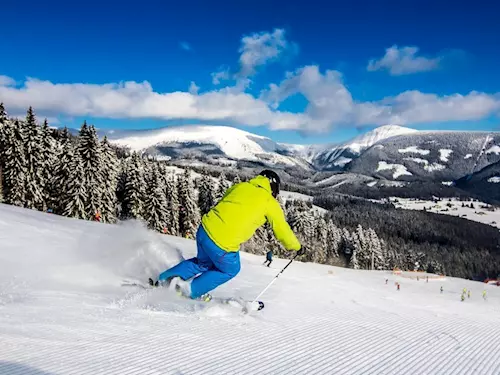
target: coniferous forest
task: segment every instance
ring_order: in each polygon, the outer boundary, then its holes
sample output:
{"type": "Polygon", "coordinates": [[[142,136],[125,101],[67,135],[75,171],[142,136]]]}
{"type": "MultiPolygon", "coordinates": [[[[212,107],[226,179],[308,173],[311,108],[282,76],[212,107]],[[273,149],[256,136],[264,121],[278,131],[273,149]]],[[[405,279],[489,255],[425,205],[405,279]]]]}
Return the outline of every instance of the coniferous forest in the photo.
{"type": "MultiPolygon", "coordinates": [[[[115,147],[105,138],[99,140],[95,127],[84,123],[76,137],[66,129],[52,129],[45,119],[40,125],[32,108],[28,109],[25,120],[10,118],[0,103],[0,202],[8,204],[74,218],[111,223],[131,219],[141,220],[152,230],[171,235],[194,238],[202,216],[216,204],[229,186],[247,178],[234,171],[228,171],[231,180],[222,172],[218,176],[198,170],[183,169],[115,147]]],[[[382,205],[367,201],[335,197],[330,194],[315,196],[314,203],[301,200],[279,200],[285,212],[287,220],[307,251],[301,260],[360,269],[399,269],[442,273],[458,277],[477,278],[496,277],[500,270],[500,236],[496,228],[448,216],[396,209],[390,205],[382,205]]],[[[277,256],[286,256],[286,252],[276,240],[270,227],[266,225],[257,230],[253,238],[243,245],[242,250],[262,255],[271,248],[277,256]]]]}

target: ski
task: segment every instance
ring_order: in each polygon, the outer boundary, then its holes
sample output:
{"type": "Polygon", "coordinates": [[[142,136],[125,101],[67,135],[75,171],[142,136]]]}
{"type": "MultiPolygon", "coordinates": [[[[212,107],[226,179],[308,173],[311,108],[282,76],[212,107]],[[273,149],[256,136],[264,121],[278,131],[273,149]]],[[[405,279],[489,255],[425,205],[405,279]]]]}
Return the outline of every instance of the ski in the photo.
{"type": "MultiPolygon", "coordinates": [[[[213,297],[208,301],[199,301],[207,303],[214,302],[225,305],[229,305],[235,307],[242,307],[242,312],[247,313],[251,311],[258,311],[262,310],[265,306],[264,301],[251,301],[233,297],[227,298],[213,297]]],[[[158,281],[155,281],[150,277],[147,284],[144,284],[136,282],[126,282],[122,283],[122,286],[138,287],[142,289],[154,289],[163,287],[158,281]]]]}

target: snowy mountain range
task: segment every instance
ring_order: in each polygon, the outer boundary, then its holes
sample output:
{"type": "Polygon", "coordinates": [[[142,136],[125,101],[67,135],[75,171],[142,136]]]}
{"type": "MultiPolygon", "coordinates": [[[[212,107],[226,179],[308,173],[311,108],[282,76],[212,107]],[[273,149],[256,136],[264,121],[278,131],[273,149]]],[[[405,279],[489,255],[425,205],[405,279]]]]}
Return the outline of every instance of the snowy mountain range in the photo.
{"type": "Polygon", "coordinates": [[[155,156],[159,159],[196,159],[204,161],[218,161],[225,164],[241,160],[261,163],[274,166],[297,167],[309,169],[310,165],[300,156],[306,147],[299,145],[288,145],[275,142],[269,138],[250,133],[242,130],[226,126],[191,125],[189,126],[174,127],[152,130],[134,131],[130,132],[114,131],[101,133],[108,136],[111,142],[117,145],[129,148],[133,151],[143,152],[155,156]]]}
{"type": "Polygon", "coordinates": [[[269,138],[253,134],[249,132],[226,126],[191,125],[153,130],[131,131],[112,131],[104,132],[113,143],[163,159],[188,159],[216,164],[235,165],[242,161],[280,168],[296,168],[311,171],[344,171],[376,178],[397,181],[454,181],[480,170],[500,160],[500,132],[421,131],[395,125],[382,126],[341,144],[331,145],[298,145],[279,143],[269,138]]]}

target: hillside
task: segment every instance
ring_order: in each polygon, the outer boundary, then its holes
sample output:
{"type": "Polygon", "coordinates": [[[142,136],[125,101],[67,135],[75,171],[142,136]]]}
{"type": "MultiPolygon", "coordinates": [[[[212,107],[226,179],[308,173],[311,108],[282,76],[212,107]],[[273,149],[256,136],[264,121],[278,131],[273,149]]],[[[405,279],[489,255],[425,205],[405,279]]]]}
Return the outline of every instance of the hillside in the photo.
{"type": "MultiPolygon", "coordinates": [[[[263,297],[267,307],[261,311],[242,316],[234,307],[185,301],[163,289],[147,291],[121,285],[126,281],[142,280],[185,257],[194,255],[194,242],[148,232],[133,223],[117,226],[81,221],[0,205],[0,233],[2,244],[0,251],[0,373],[7,375],[22,374],[53,375],[74,374],[218,374],[227,373],[250,374],[399,374],[497,375],[500,371],[500,363],[494,343],[500,333],[500,288],[466,280],[422,274],[418,282],[414,273],[394,274],[382,271],[358,271],[298,262],[293,263],[263,297]],[[460,296],[463,287],[471,291],[471,297],[461,303],[460,296]],[[487,300],[482,299],[483,289],[487,294],[487,300]]],[[[243,253],[241,274],[214,292],[215,297],[239,296],[250,299],[260,292],[287,261],[277,259],[270,268],[262,267],[263,258],[243,253]]]]}
{"type": "Polygon", "coordinates": [[[473,172],[481,169],[500,160],[500,133],[472,132],[418,132],[418,133],[396,136],[379,142],[365,151],[349,165],[348,170],[352,172],[394,180],[411,181],[437,181],[442,182],[453,181],[473,172]]]}

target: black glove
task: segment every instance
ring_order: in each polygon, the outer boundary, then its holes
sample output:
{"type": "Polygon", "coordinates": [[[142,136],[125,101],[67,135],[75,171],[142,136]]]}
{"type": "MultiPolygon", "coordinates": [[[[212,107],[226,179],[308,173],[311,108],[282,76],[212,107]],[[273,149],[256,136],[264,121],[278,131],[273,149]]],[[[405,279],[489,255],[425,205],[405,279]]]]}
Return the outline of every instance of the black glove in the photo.
{"type": "Polygon", "coordinates": [[[301,247],[301,249],[297,251],[297,256],[301,256],[305,254],[305,250],[306,251],[304,247],[301,247]]]}

